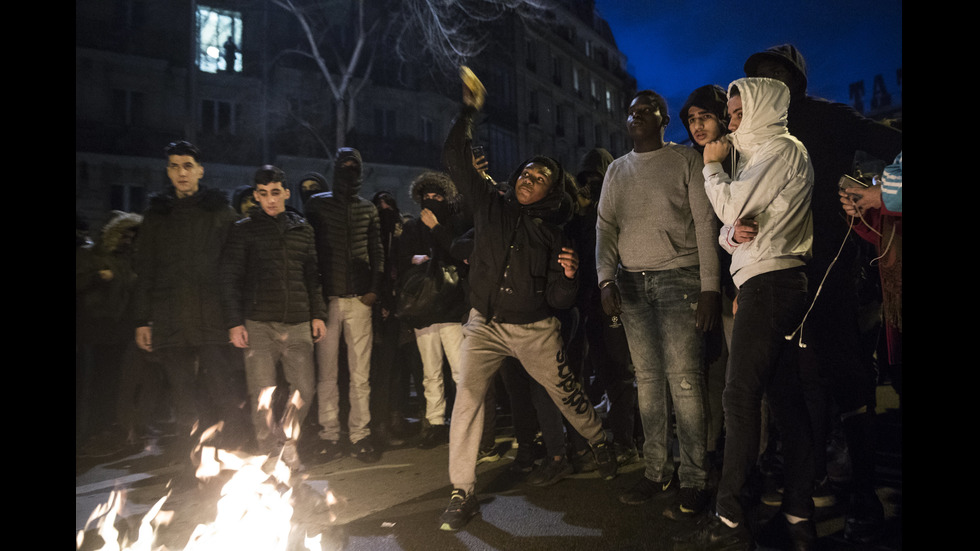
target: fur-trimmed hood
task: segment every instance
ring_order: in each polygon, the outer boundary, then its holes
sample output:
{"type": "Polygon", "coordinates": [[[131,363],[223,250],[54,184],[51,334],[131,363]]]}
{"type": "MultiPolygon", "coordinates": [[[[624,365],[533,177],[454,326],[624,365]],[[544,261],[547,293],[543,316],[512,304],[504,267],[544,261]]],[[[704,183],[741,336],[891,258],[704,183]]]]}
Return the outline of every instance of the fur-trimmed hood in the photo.
{"type": "Polygon", "coordinates": [[[139,214],[117,211],[113,211],[112,216],[102,229],[99,240],[98,246],[108,253],[113,253],[117,250],[122,238],[128,232],[136,231],[142,223],[143,217],[139,214]]]}
{"type": "Polygon", "coordinates": [[[412,181],[410,192],[411,197],[416,204],[421,204],[423,198],[426,193],[435,192],[443,196],[445,200],[451,203],[457,202],[459,198],[459,193],[455,184],[449,176],[445,172],[428,171],[420,174],[412,181]]]}

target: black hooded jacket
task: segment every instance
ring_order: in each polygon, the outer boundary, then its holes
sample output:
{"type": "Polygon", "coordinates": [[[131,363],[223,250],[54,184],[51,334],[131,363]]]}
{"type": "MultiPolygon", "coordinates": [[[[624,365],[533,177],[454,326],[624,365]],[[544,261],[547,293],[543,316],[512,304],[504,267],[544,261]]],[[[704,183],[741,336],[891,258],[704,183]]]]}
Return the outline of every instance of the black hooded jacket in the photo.
{"type": "MultiPolygon", "coordinates": [[[[579,253],[580,261],[579,272],[582,300],[587,301],[593,291],[597,290],[598,280],[596,269],[596,228],[598,204],[602,186],[601,182],[596,189],[589,190],[590,200],[589,205],[576,215],[566,227],[566,232],[574,242],[576,249],[579,253]]],[[[604,148],[595,148],[586,153],[581,160],[578,175],[578,181],[579,185],[585,185],[590,174],[599,176],[600,183],[604,178],[607,169],[614,157],[604,148]]]]}
{"type": "Polygon", "coordinates": [[[335,160],[333,190],[313,195],[304,207],[305,216],[314,229],[324,296],[361,296],[369,293],[380,294],[384,268],[384,252],[380,236],[380,222],[376,206],[370,201],[358,196],[361,184],[361,173],[360,154],[352,148],[341,148],[335,160]],[[350,159],[357,160],[358,166],[354,172],[345,172],[341,164],[350,159]]]}
{"type": "Polygon", "coordinates": [[[444,146],[443,159],[449,173],[472,213],[475,232],[474,250],[469,259],[470,302],[482,315],[497,322],[523,324],[535,322],[553,315],[553,310],[569,308],[574,304],[578,287],[578,277],[567,279],[557,259],[562,247],[571,245],[563,235],[562,226],[571,215],[571,200],[563,190],[564,174],[559,164],[549,159],[550,163],[559,166],[548,195],[532,205],[521,205],[514,194],[513,185],[523,168],[531,159],[521,164],[509,180],[510,188],[505,195],[500,195],[497,189],[479,174],[473,166],[471,149],[473,120],[476,110],[465,106],[451,129],[444,146]]]}

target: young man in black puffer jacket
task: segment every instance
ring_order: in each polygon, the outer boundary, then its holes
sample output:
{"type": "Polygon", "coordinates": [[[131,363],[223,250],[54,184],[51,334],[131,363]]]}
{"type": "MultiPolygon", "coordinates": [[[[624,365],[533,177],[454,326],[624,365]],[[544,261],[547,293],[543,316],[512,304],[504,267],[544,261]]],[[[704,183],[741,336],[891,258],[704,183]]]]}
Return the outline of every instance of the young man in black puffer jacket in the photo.
{"type": "Polygon", "coordinates": [[[260,394],[266,388],[276,386],[276,362],[281,362],[284,376],[290,387],[290,395],[298,391],[300,399],[293,421],[299,426],[306,418],[315,393],[314,344],[322,339],[326,331],[327,310],[322,295],[312,228],[302,216],[286,207],[291,191],[284,186],[285,176],[280,169],[268,165],[256,170],[254,198],[259,207],[233,226],[222,260],[222,301],[230,342],[239,349],[247,349],[244,360],[253,424],[261,453],[276,454],[283,445],[283,459],[291,468],[300,468],[294,435],[267,422],[268,409],[259,409],[260,394]]]}
{"type": "Polygon", "coordinates": [[[337,153],[334,168],[333,191],[314,194],[304,206],[305,216],[313,227],[324,295],[328,308],[328,336],[316,346],[318,411],[324,460],[329,460],[341,456],[338,383],[339,337],[345,337],[350,378],[350,411],[348,419],[349,437],[353,445],[352,455],[365,462],[377,461],[379,456],[370,438],[370,370],[373,339],[372,306],[378,298],[384,272],[384,251],[380,236],[380,221],[377,209],[372,202],[359,196],[362,167],[360,152],[351,148],[341,148],[337,153]]]}

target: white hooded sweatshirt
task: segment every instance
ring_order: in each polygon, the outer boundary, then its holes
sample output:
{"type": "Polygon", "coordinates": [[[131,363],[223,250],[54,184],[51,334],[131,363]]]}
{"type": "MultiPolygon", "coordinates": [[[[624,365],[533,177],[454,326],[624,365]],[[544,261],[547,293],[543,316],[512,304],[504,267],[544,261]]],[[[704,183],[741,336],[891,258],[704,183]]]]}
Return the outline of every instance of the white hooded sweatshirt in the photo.
{"type": "Polygon", "coordinates": [[[758,274],[805,265],[812,254],[813,228],[810,204],[814,178],[813,169],[806,147],[787,130],[787,112],[790,100],[790,91],[781,81],[765,78],[741,78],[729,84],[729,98],[733,86],[737,86],[741,96],[743,117],[738,129],[728,136],[739,154],[733,181],[720,162],[707,163],[703,169],[706,193],[716,213],[724,225],[731,226],[738,218],[754,218],[758,223],[758,234],[753,240],[726,248],[732,254],[731,273],[737,287],[758,274]]]}

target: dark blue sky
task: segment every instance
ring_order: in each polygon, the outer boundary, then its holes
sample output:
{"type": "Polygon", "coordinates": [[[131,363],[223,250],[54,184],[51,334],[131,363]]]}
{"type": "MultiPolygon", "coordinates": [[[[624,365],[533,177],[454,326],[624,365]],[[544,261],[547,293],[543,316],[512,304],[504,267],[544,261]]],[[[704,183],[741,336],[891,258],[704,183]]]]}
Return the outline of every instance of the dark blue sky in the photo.
{"type": "Polygon", "coordinates": [[[808,63],[809,94],[849,104],[849,84],[863,79],[866,93],[870,95],[874,75],[881,74],[890,93],[897,95],[896,72],[902,65],[902,2],[898,0],[825,0],[819,1],[761,0],[731,1],[705,0],[595,0],[599,13],[609,22],[620,50],[627,55],[630,72],[637,78],[639,89],[654,89],[666,98],[672,119],[667,128],[667,139],[679,142],[688,137],[676,115],[690,91],[705,84],[727,85],[731,81],[744,76],[742,69],[745,59],[751,54],[779,44],[794,43],[808,63]]]}

